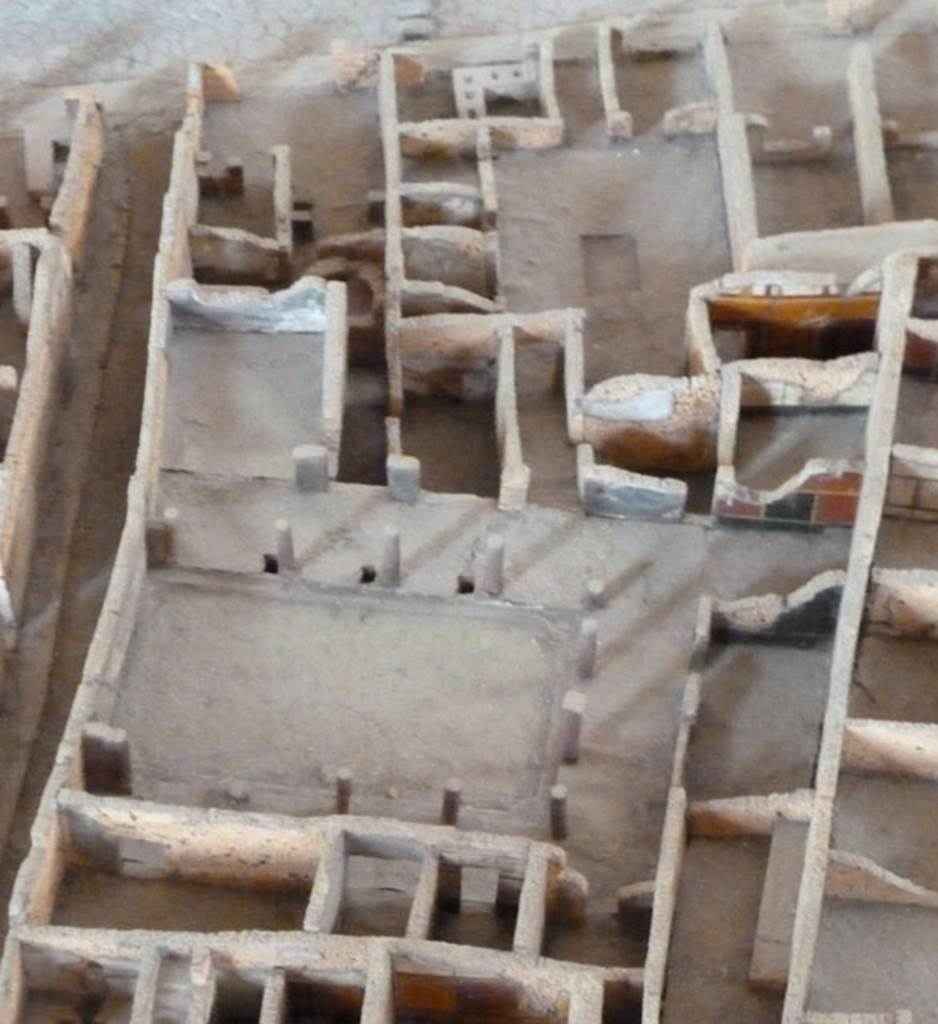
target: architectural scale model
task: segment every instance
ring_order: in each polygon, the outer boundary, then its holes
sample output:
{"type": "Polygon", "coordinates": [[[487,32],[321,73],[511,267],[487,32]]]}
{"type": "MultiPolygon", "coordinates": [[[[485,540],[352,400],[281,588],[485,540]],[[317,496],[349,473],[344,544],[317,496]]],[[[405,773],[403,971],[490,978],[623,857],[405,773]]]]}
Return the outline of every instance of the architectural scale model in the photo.
{"type": "MultiPolygon", "coordinates": [[[[127,252],[140,246],[144,208],[155,209],[142,413],[120,538],[81,676],[12,890],[0,977],[0,1024],[925,1024],[938,1018],[938,9],[909,26],[855,0],[644,12],[490,37],[438,36],[429,0],[400,4],[400,42],[376,47],[335,37],[328,52],[261,74],[223,62],[193,62],[171,97],[175,130],[158,190],[131,179],[127,252]]],[[[115,193],[114,165],[132,151],[136,97],[91,87],[67,93],[62,113],[27,121],[20,141],[26,215],[1,205],[2,355],[0,359],[0,621],[18,695],[30,686],[20,653],[31,632],[26,593],[46,507],[38,489],[73,324],[104,316],[88,275],[106,265],[124,276],[113,309],[139,305],[128,264],[96,247],[94,227],[115,193]]]]}

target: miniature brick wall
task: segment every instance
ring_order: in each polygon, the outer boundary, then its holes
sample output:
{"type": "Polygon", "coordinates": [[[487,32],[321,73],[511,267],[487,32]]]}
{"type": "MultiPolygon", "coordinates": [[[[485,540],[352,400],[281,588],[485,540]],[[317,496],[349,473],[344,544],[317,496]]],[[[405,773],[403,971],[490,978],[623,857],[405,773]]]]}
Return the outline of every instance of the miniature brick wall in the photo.
{"type": "Polygon", "coordinates": [[[803,528],[835,526],[852,526],[856,513],[863,476],[854,470],[842,473],[819,473],[808,477],[789,493],[770,501],[764,500],[767,493],[735,485],[735,493],[728,488],[725,493],[719,495],[714,507],[715,516],[721,522],[751,525],[803,528]]]}
{"type": "Polygon", "coordinates": [[[938,449],[901,445],[894,445],[890,468],[890,475],[885,510],[887,514],[898,517],[921,519],[938,519],[938,449]]]}

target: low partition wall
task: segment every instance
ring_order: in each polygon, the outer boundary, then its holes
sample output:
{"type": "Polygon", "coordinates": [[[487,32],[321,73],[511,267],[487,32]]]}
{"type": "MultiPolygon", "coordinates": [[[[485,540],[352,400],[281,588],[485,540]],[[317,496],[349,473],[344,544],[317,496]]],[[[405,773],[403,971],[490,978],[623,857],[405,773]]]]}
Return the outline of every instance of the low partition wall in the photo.
{"type": "Polygon", "coordinates": [[[537,117],[490,116],[480,120],[455,118],[400,123],[398,127],[402,155],[409,157],[447,157],[467,155],[475,152],[479,125],[490,129],[493,147],[497,149],[526,149],[535,150],[556,148],[564,144],[565,124],[561,118],[537,117]]]}
{"type": "Polygon", "coordinates": [[[556,347],[565,397],[568,435],[572,441],[579,440],[582,427],[582,335],[584,312],[579,309],[559,309],[527,314],[497,313],[446,313],[402,318],[399,328],[399,354],[401,371],[406,389],[416,395],[447,395],[458,398],[474,398],[494,393],[497,380],[498,336],[502,328],[512,328],[516,345],[547,343],[556,347]]]}
{"type": "MultiPolygon", "coordinates": [[[[409,392],[424,396],[444,395],[465,400],[486,400],[495,397],[496,444],[501,465],[498,504],[503,510],[524,507],[531,474],[523,458],[517,403],[516,361],[518,345],[547,345],[553,350],[556,366],[553,375],[553,390],[564,393],[567,439],[574,445],[582,438],[581,393],[583,372],[582,310],[564,309],[532,314],[444,314],[404,318],[400,323],[399,345],[404,382],[409,392]]],[[[394,451],[395,457],[406,454],[401,451],[394,451]]]]}
{"type": "Polygon", "coordinates": [[[527,493],[530,480],[530,470],[523,460],[517,404],[516,365],[515,341],[512,328],[504,325],[498,331],[497,382],[495,400],[496,442],[501,465],[499,483],[498,506],[504,510],[523,508],[527,500],[527,493]]]}
{"type": "Polygon", "coordinates": [[[626,140],[631,138],[633,133],[633,122],[631,114],[622,108],[617,87],[615,56],[622,52],[625,29],[611,22],[601,22],[597,27],[597,62],[607,136],[613,140],[626,140]]]}
{"type": "Polygon", "coordinates": [[[938,571],[925,569],[889,569],[873,568],[867,595],[864,629],[871,634],[899,639],[938,640],[938,571]]]}

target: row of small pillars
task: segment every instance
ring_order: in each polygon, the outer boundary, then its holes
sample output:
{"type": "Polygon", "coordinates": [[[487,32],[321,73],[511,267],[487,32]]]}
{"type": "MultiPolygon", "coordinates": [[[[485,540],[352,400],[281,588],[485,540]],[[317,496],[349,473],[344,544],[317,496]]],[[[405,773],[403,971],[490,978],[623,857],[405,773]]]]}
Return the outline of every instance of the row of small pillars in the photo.
{"type": "MultiPolygon", "coordinates": [[[[463,785],[461,779],[451,778],[444,783],[440,813],[440,822],[445,825],[458,826],[461,806],[463,785]]],[[[341,815],[350,814],[353,791],[353,775],[349,769],[339,769],[335,777],[334,813],[341,815]]]]}
{"type": "MultiPolygon", "coordinates": [[[[582,690],[570,689],[565,692],[561,705],[561,756],[564,764],[575,765],[579,762],[583,719],[587,697],[582,690]]],[[[328,450],[323,446],[309,445],[296,447],[293,452],[296,489],[307,492],[326,492],[330,483],[328,450]]],[[[361,581],[391,588],[400,587],[402,580],[400,530],[394,526],[385,527],[378,566],[362,566],[361,581]]],[[[505,537],[493,532],[484,538],[478,589],[487,596],[499,598],[505,587],[505,537]]],[[[394,500],[413,503],[420,494],[420,462],[410,456],[392,455],[388,457],[388,485],[394,500]]],[[[587,614],[580,620],[576,644],[575,664],[577,677],[584,682],[595,675],[598,655],[598,622],[593,614],[587,614]]],[[[158,530],[147,531],[150,565],[170,565],[175,558],[175,537],[179,514],[176,508],[166,508],[158,530]]],[[[275,555],[264,557],[265,568],[277,572],[292,572],[298,569],[291,524],[285,518],[275,521],[275,555]]],[[[568,836],[567,787],[560,782],[550,788],[550,832],[553,839],[562,840],[568,836]]],[[[442,823],[457,826],[462,796],[462,782],[452,778],[444,786],[441,814],[442,823]]],[[[349,814],[353,785],[352,774],[344,769],[337,773],[335,783],[335,811],[340,814],[349,814]]],[[[607,591],[602,580],[594,577],[587,580],[582,603],[587,612],[594,612],[604,605],[607,591]]],[[[476,588],[475,581],[461,576],[459,592],[473,592],[476,588]]]]}
{"type": "MultiPolygon", "coordinates": [[[[329,452],[325,446],[312,444],[295,447],[292,452],[295,486],[300,492],[323,493],[328,491],[330,483],[329,452]]],[[[177,532],[179,512],[175,507],[166,507],[158,521],[148,523],[147,535],[148,563],[151,567],[162,567],[174,564],[177,554],[177,532]]],[[[392,455],[387,458],[388,489],[393,500],[411,504],[418,500],[421,490],[421,468],[419,460],[409,456],[392,455]]],[[[386,534],[379,570],[368,571],[370,567],[363,567],[362,582],[376,582],[388,586],[400,586],[400,533],[391,528],[386,534]]],[[[273,572],[297,570],[292,527],[288,520],[282,518],[275,521],[275,554],[264,555],[263,562],[265,571],[273,572]]],[[[501,590],[501,569],[497,567],[487,591],[494,595],[501,590]]]]}
{"type": "MultiPolygon", "coordinates": [[[[586,693],[581,689],[570,689],[565,692],[561,705],[561,761],[567,765],[576,765],[580,758],[582,726],[587,700],[586,693]]],[[[587,614],[580,620],[576,644],[576,675],[584,683],[595,675],[598,658],[598,622],[594,614],[587,614]]],[[[568,834],[567,807],[568,791],[564,784],[555,782],[550,791],[550,828],[552,838],[559,840],[566,838],[568,834]]],[[[583,597],[584,608],[589,613],[594,612],[603,606],[606,600],[606,588],[602,580],[594,577],[587,580],[583,597]]]]}
{"type": "MultiPolygon", "coordinates": [[[[316,444],[296,447],[292,454],[294,464],[295,486],[302,492],[327,492],[330,483],[328,450],[316,444]]],[[[389,492],[393,500],[411,504],[419,499],[421,488],[421,469],[419,460],[409,456],[392,455],[387,458],[387,476],[389,492]]],[[[395,526],[385,529],[379,567],[367,566],[362,567],[361,582],[374,582],[389,587],[398,587],[402,582],[400,532],[395,526]]],[[[279,518],[275,523],[276,554],[273,559],[265,555],[265,570],[291,572],[298,569],[294,548],[292,528],[288,520],[279,518]]]]}

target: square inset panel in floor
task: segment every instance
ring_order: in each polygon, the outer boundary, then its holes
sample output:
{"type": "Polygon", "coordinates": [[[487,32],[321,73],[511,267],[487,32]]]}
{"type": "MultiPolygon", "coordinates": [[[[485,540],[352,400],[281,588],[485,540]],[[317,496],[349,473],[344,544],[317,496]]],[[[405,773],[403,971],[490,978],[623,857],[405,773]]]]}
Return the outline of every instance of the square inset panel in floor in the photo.
{"type": "Polygon", "coordinates": [[[600,305],[615,305],[617,297],[623,292],[638,291],[641,286],[637,244],[633,234],[623,233],[619,234],[591,234],[581,236],[581,242],[586,293],[600,305]]]}

